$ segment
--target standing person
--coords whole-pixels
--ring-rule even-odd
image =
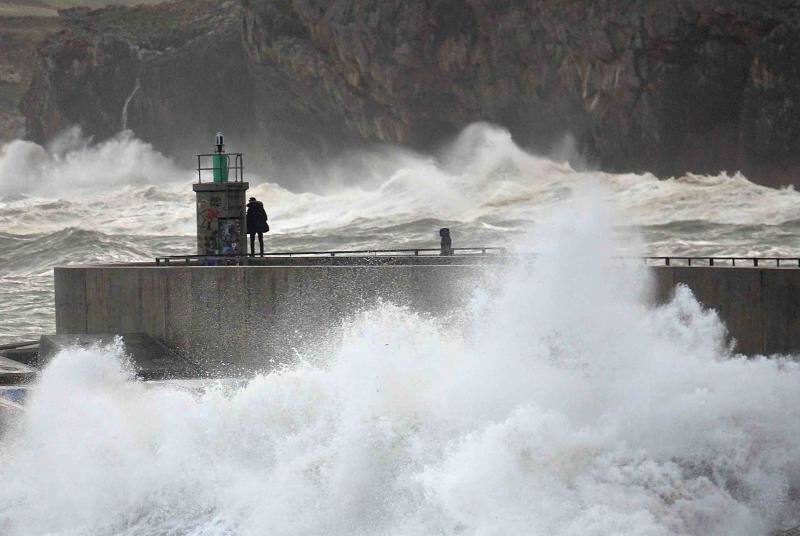
[[[248,202],[246,216],[247,230],[250,236],[250,256],[255,257],[255,235],[258,235],[260,251],[260,256],[264,257],[263,233],[269,231],[269,226],[267,222],[268,218],[262,202],[257,201],[255,197],[251,197]]]
[[[441,239],[441,251],[440,255],[445,256],[449,256],[453,255],[452,242],[449,228],[441,228],[439,232]]]

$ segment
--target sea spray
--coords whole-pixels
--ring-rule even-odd
[[[568,164],[530,154],[515,144],[507,130],[492,125],[478,124],[466,128],[452,143],[434,155],[420,154],[399,148],[380,147],[349,153],[315,170],[320,184],[316,190],[295,192],[285,178],[271,176],[267,170],[250,170],[247,177],[257,198],[264,198],[278,225],[276,232],[303,235],[317,232],[322,242],[347,229],[359,241],[361,233],[408,225],[409,239],[421,239],[415,221],[435,219],[458,222],[477,232],[491,224],[497,240],[507,231],[513,239],[536,221],[550,213],[574,194],[574,187],[588,179],[605,185],[607,198],[626,212],[626,224],[651,227],[681,224],[708,232],[723,233],[713,225],[796,226],[800,218],[800,194],[791,188],[773,189],[753,184],[741,175],[687,176],[661,180],[650,174],[617,174],[575,170]],[[97,229],[98,223],[111,234],[152,235],[184,235],[193,232],[191,182],[197,176],[188,166],[182,167],[127,131],[98,144],[81,137],[78,129],[67,130],[48,147],[17,139],[0,148],[0,221],[23,233],[50,232],[68,227]],[[165,218],[169,211],[182,213],[182,219]],[[191,162],[194,155],[188,154],[179,163]],[[767,237],[766,244],[783,245]]]
[[[252,194],[265,202],[272,226],[266,242],[266,251],[298,251],[438,247],[438,228],[451,227],[455,246],[512,246],[523,242],[524,232],[561,207],[575,192],[575,185],[592,179],[606,186],[602,195],[626,213],[617,230],[625,234],[631,227],[641,232],[648,255],[797,256],[800,249],[800,194],[791,188],[778,190],[755,185],[741,175],[687,176],[661,180],[650,174],[616,174],[574,170],[569,164],[532,155],[514,143],[509,132],[493,125],[478,124],[467,127],[451,144],[431,155],[388,146],[353,151],[313,170],[317,189],[299,193],[291,179],[246,167]],[[52,266],[68,264],[145,261],[163,255],[196,253],[196,209],[191,185],[193,154],[173,161],[127,131],[99,143],[82,137],[78,129],[69,129],[46,147],[18,139],[2,146],[0,156],[0,319],[0,343],[32,338],[54,330]],[[574,160],[567,149],[558,156]]]
[[[0,446],[0,526],[4,534],[331,534],[752,535],[800,523],[800,365],[786,358],[745,358],[730,354],[723,326],[713,311],[705,310],[683,286],[670,303],[649,307],[646,270],[613,256],[620,249],[610,229],[614,221],[592,191],[541,223],[525,245],[537,254],[536,263],[513,272],[498,295],[477,294],[469,314],[453,318],[428,316],[384,302],[345,320],[337,337],[289,367],[236,386],[213,384],[194,392],[170,383],[146,384],[132,379],[117,348],[63,351],[46,369],[29,402],[26,416]]]
[[[143,185],[192,178],[190,173],[177,167],[171,160],[155,150],[151,145],[134,137],[132,132],[125,131],[101,143],[95,144],[83,137],[79,128],[75,127],[64,131],[46,147],[24,140],[14,140],[0,147],[0,195],[37,194],[48,196],[59,195],[70,197],[79,197],[87,192],[112,189],[124,185]]]

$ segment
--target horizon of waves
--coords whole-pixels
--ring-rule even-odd
[[[466,319],[434,318],[382,302],[344,321],[339,336],[290,366],[240,385],[210,382],[195,391],[171,382],[146,383],[132,379],[119,347],[64,351],[45,369],[20,418],[0,443],[0,530],[3,534],[104,535],[176,534],[215,535],[249,534],[404,535],[440,534],[567,535],[706,535],[749,536],[800,523],[800,364],[787,360],[732,356],[724,343],[724,327],[714,313],[703,309],[686,288],[680,288],[672,302],[654,309],[644,305],[648,274],[638,263],[623,264],[602,254],[620,250],[604,202],[593,194],[570,201],[526,239],[540,257],[535,266],[510,274],[498,296],[476,295]]]
[[[741,175],[685,176],[662,181],[650,174],[617,174],[573,170],[569,165],[530,154],[515,144],[505,129],[481,123],[466,127],[452,143],[433,156],[380,145],[349,153],[316,170],[322,190],[296,193],[263,173],[250,174],[251,194],[263,199],[270,217],[268,251],[437,247],[439,227],[450,227],[455,246],[518,246],[526,232],[570,199],[578,187],[589,182],[605,186],[602,196],[627,216],[618,225],[621,235],[634,228],[642,235],[649,255],[800,256],[800,195],[791,188],[777,190],[755,185]],[[98,144],[84,138],[78,129],[69,129],[46,147],[18,139],[0,147],[0,319],[0,343],[53,330],[51,266],[64,264],[144,261],[157,255],[194,253],[195,218],[192,174],[127,131]]]
[[[722,247],[736,247],[715,227],[728,225],[740,229],[797,229],[800,224],[800,195],[793,188],[773,189],[753,184],[740,174],[711,176],[692,175],[662,180],[650,174],[615,174],[592,171],[574,171],[568,164],[533,155],[516,145],[506,129],[481,123],[466,127],[454,141],[435,155],[423,155],[399,147],[377,146],[347,153],[318,169],[320,189],[313,192],[293,192],[260,172],[249,175],[252,193],[263,198],[277,227],[273,235],[339,234],[346,229],[364,233],[372,241],[381,231],[429,220],[464,225],[468,232],[489,228],[500,240],[508,234],[518,238],[530,225],[571,197],[576,187],[588,181],[604,184],[608,199],[627,214],[626,224],[654,231],[654,237],[664,228],[674,226],[700,247],[715,245],[697,234],[712,228],[712,238],[723,237]],[[114,234],[147,235],[194,235],[193,172],[182,168],[128,131],[97,145],[83,138],[79,129],[69,129],[46,148],[27,141],[16,140],[0,147],[0,223],[5,231],[16,234],[46,233],[72,227]],[[780,248],[784,243],[772,241],[763,247]]]

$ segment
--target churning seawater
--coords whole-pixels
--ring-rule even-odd
[[[687,176],[662,181],[651,175],[626,175],[574,171],[569,165],[530,155],[514,144],[506,130],[480,123],[465,129],[453,143],[432,157],[387,146],[347,154],[327,166],[305,169],[319,186],[315,192],[293,192],[285,186],[292,178],[250,175],[251,193],[265,202],[272,230],[267,237],[268,249],[289,250],[437,247],[439,226],[451,227],[455,246],[487,245],[528,247],[521,238],[544,217],[558,211],[580,185],[595,184],[599,196],[619,210],[616,230],[626,235],[633,229],[645,242],[645,253],[657,255],[800,255],[800,195],[791,188],[778,190],[757,186],[741,176]],[[90,144],[72,129],[47,147],[19,140],[0,147],[0,319],[0,342],[29,338],[54,330],[52,271],[53,265],[150,260],[157,255],[193,253],[195,226],[192,155],[187,155],[183,168],[126,132],[101,144]]]
[[[757,535],[800,523],[800,365],[792,359],[735,357],[725,345],[724,326],[683,288],[662,308],[644,307],[649,278],[640,265],[611,258],[618,253],[796,254],[795,221],[800,220],[797,192],[757,187],[742,177],[686,177],[661,182],[650,176],[582,172],[525,153],[501,130],[481,125],[470,128],[436,159],[389,149],[360,154],[323,170],[331,180],[328,192],[295,193],[267,180],[254,187],[271,214],[271,248],[435,246],[438,226],[450,225],[457,245],[492,244],[514,246],[538,254],[534,265],[507,275],[497,296],[477,291],[468,310],[452,318],[430,317],[380,301],[344,321],[338,333],[281,370],[243,382],[145,383],[134,380],[118,347],[62,352],[45,370],[20,416],[0,442],[0,533],[78,535],[295,535],[428,535]],[[51,266],[61,263],[142,259],[158,254],[192,250],[193,224],[191,176],[128,134],[101,145],[46,149],[17,141],[0,154],[2,281],[1,337],[50,330]],[[26,169],[34,179],[8,187],[8,169]]]
[[[451,227],[455,246],[491,245],[528,247],[521,238],[548,214],[557,213],[578,187],[589,183],[598,187],[598,195],[616,208],[621,216],[615,223],[617,232],[639,234],[645,243],[644,253],[656,255],[800,255],[800,195],[791,188],[778,190],[757,186],[741,176],[688,176],[659,181],[655,176],[574,171],[569,165],[530,155],[514,144],[506,130],[481,123],[465,129],[453,143],[432,157],[386,146],[348,154],[323,167],[307,168],[319,186],[315,192],[291,192],[291,178],[250,175],[251,193],[265,201],[272,230],[267,237],[268,249],[289,250],[437,247],[439,226]],[[0,343],[34,337],[53,331],[52,266],[67,264],[150,260],[157,255],[193,253],[195,226],[192,155],[187,155],[185,169],[126,132],[101,144],[90,144],[72,129],[46,148],[19,139],[0,148],[0,319]]]

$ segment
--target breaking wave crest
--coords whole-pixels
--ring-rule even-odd
[[[772,253],[800,245],[794,238],[800,221],[800,195],[791,188],[777,190],[753,184],[741,175],[687,176],[661,180],[649,174],[616,174],[573,170],[569,164],[529,154],[514,143],[507,130],[480,123],[466,128],[449,146],[431,156],[392,147],[376,147],[347,154],[314,171],[316,191],[294,192],[288,179],[263,172],[249,173],[252,193],[264,200],[275,225],[273,236],[276,240],[313,238],[321,245],[349,233],[358,245],[435,241],[435,229],[413,225],[417,222],[432,224],[447,223],[462,240],[513,242],[544,217],[567,201],[582,184],[595,183],[605,186],[607,199],[625,213],[625,223],[644,229],[654,248],[704,248],[703,254],[719,253],[744,254],[759,248]],[[73,227],[114,234],[145,235],[191,235],[194,231],[193,195],[190,184],[194,175],[127,132],[97,145],[84,140],[77,130],[70,130],[47,148],[19,139],[0,148],[0,223],[18,233],[42,233]],[[758,241],[735,244],[718,226],[757,230]],[[674,225],[682,231],[672,241],[660,231]],[[182,163],[190,164],[191,154]]]
[[[540,256],[534,266],[511,273],[499,295],[476,294],[468,315],[453,319],[429,317],[382,302],[344,321],[338,336],[284,369],[240,383],[148,384],[131,379],[119,347],[64,351],[45,369],[22,418],[0,446],[0,532],[15,534],[336,534],[729,535],[749,536],[800,523],[800,365],[789,360],[731,356],[724,342],[724,326],[682,287],[672,302],[658,308],[646,307],[647,272],[602,255],[618,247],[594,192],[587,200],[571,201],[560,214],[542,224],[528,242]]]
[[[264,201],[271,220],[266,249],[274,251],[303,250],[437,247],[439,227],[450,227],[455,246],[524,246],[523,236],[550,214],[558,211],[586,184],[602,185],[602,196],[624,215],[615,223],[620,234],[636,230],[644,239],[646,253],[657,255],[800,256],[800,195],[791,188],[779,190],[757,186],[740,175],[688,176],[662,180],[648,174],[614,174],[575,170],[560,160],[573,159],[566,151],[556,161],[529,154],[513,142],[507,130],[480,123],[466,128],[449,146],[430,156],[392,147],[375,147],[348,154],[314,170],[316,191],[296,192],[290,178],[247,170],[252,194]],[[0,341],[52,330],[52,284],[47,265],[151,259],[156,254],[194,253],[195,213],[190,154],[178,164],[127,132],[101,143],[92,143],[72,128],[47,147],[17,140],[0,148],[0,227],[12,235],[16,246],[0,239],[0,293],[0,314],[10,320],[0,327]],[[38,314],[30,316],[21,312],[20,304],[36,303]],[[74,247],[72,236],[92,237],[95,243]]]
[[[158,152],[149,144],[135,138],[131,131],[125,131],[105,142],[94,144],[83,136],[79,128],[75,127],[65,131],[46,147],[24,140],[14,140],[0,147],[0,195],[39,194],[49,197],[56,195],[78,196],[92,190],[105,190],[123,185],[139,185],[192,178],[185,171],[181,171],[173,162]]]

